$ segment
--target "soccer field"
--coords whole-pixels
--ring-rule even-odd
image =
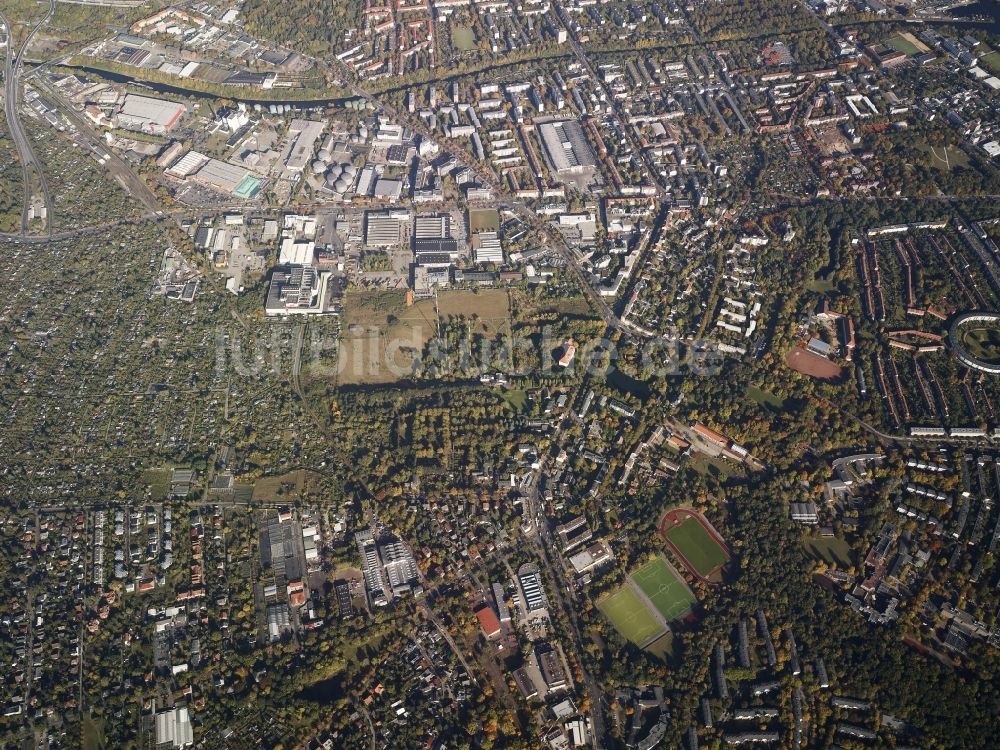
[[[661,635],[665,630],[647,609],[639,597],[629,586],[625,585],[599,602],[598,606],[609,619],[613,625],[625,638],[639,646],[643,646]]]
[[[695,517],[688,517],[676,526],[667,530],[665,534],[668,540],[695,570],[698,575],[705,577],[729,560],[728,554],[699,522]]]
[[[696,600],[684,582],[663,558],[656,558],[631,574],[631,578],[643,593],[654,605],[668,623],[682,617],[688,613]]]

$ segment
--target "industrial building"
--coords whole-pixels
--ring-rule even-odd
[[[282,161],[286,172],[286,177],[293,178],[301,174],[310,162],[315,148],[315,144],[321,136],[325,125],[321,122],[295,118],[291,121],[287,134],[287,144],[285,148]]]
[[[530,613],[539,610],[547,610],[548,606],[539,570],[537,565],[529,563],[521,567],[517,574],[526,610]]]
[[[386,585],[373,534],[370,530],[356,533],[356,539],[362,559],[362,569],[365,588],[370,606],[384,606],[389,602],[386,593]]]
[[[363,576],[370,606],[386,606],[392,598],[400,596],[411,591],[418,581],[419,574],[414,557],[406,545],[398,539],[392,536],[384,537],[377,543],[371,529],[356,533],[355,538],[361,555]]]
[[[404,212],[387,212],[379,213],[371,212],[366,215],[365,238],[365,244],[370,247],[386,247],[399,245],[402,240],[403,223],[409,216]]]
[[[375,184],[373,195],[376,198],[391,201],[398,201],[401,197],[403,185],[400,180],[384,178],[379,178]]]
[[[395,597],[411,591],[412,586],[418,579],[418,573],[415,560],[409,550],[400,540],[390,539],[379,545],[379,555],[390,587]]]
[[[280,248],[278,261],[280,265],[300,265],[304,266],[313,264],[315,252],[315,242],[308,240],[297,240],[291,237],[287,237],[282,240]]]
[[[191,150],[179,158],[175,163],[165,170],[166,175],[182,180],[187,180],[242,199],[251,199],[259,193],[262,181],[244,168],[212,158],[197,151]]]
[[[573,119],[543,123],[537,126],[539,134],[553,170],[558,173],[575,173],[587,168],[596,166],[596,157],[587,141],[580,123]]]
[[[447,214],[436,214],[434,215],[423,215],[415,217],[414,228],[414,240],[439,239],[451,238],[451,217]]]
[[[474,255],[476,263],[503,263],[503,254],[501,242],[496,232],[481,232],[476,236],[474,244]]]
[[[265,306],[265,314],[269,316],[297,314],[319,314],[325,312],[325,303],[326,291],[329,274],[318,272],[315,268],[308,266],[292,266],[287,270],[278,270],[273,273]]]
[[[156,746],[157,750],[168,750],[172,748],[188,747],[194,744],[193,733],[189,711],[185,705],[155,714],[155,724]]]
[[[116,126],[124,129],[153,134],[164,134],[173,129],[187,110],[184,104],[177,102],[152,98],[133,94],[128,94],[115,118]]]

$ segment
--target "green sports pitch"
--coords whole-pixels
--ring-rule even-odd
[[[667,622],[677,620],[690,612],[696,599],[678,573],[662,558],[656,558],[635,571],[631,575],[632,580],[652,603]]]
[[[628,640],[641,647],[646,646],[665,632],[664,628],[648,610],[636,592],[626,585],[607,596],[598,603],[599,608],[609,619],[614,627]]]
[[[705,577],[729,561],[729,554],[718,543],[695,517],[689,516],[680,523],[665,531],[664,536],[676,549],[688,564],[700,576]]]

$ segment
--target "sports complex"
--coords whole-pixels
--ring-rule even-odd
[[[697,578],[706,583],[718,583],[722,577],[722,570],[731,558],[729,550],[720,535],[700,513],[687,508],[676,508],[665,512],[659,523],[659,533],[665,544],[683,565]]]
[[[624,585],[598,602],[598,606],[625,638],[640,647],[647,647],[667,632],[669,623],[688,615],[696,601],[695,596],[678,572],[663,558],[657,557],[633,571]]]

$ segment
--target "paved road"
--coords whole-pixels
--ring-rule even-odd
[[[560,3],[556,2],[554,4],[560,22],[564,27],[574,52],[578,60],[584,67],[597,86],[603,91],[623,133],[629,141],[634,151],[642,160],[647,170],[649,179],[655,187],[657,196],[661,201],[669,198],[669,192],[659,175],[657,166],[630,124],[629,119],[610,89],[604,82],[602,77],[598,75],[577,36],[573,30],[573,26]]]
[[[49,0],[49,10],[30,30],[18,49],[14,50],[11,22],[0,12],[0,21],[7,27],[7,39],[4,75],[4,100],[6,121],[22,166],[24,185],[24,199],[21,226],[22,234],[27,234],[29,227],[29,212],[33,198],[32,181],[32,173],[37,176],[43,195],[46,208],[46,225],[50,234],[52,223],[52,202],[44,172],[32,149],[21,122],[18,110],[20,99],[20,76],[23,64],[24,53],[34,35],[53,15],[56,5],[55,0]]]
[[[607,732],[604,721],[605,695],[602,687],[585,666],[583,640],[578,628],[574,606],[576,597],[572,586],[567,578],[558,552],[551,552],[559,548],[558,540],[553,538],[539,502],[539,487],[546,470],[549,458],[545,458],[534,472],[534,479],[531,483],[529,493],[525,498],[524,516],[532,521],[534,528],[529,534],[537,556],[547,574],[550,608],[553,603],[558,606],[569,626],[569,631],[590,703],[589,715],[592,731],[591,742],[594,750],[605,750]],[[552,437],[552,444],[562,447],[564,431],[571,425],[577,424],[575,420],[565,419],[559,423]],[[504,561],[512,578],[517,579],[504,556]],[[569,605],[564,598],[564,592],[574,601]]]

